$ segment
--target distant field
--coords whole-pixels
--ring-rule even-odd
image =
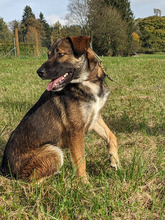
[[[111,91],[108,101],[103,111],[103,118],[117,137],[120,148],[119,152],[122,168],[116,172],[110,168],[107,152],[106,145],[103,140],[92,132],[86,136],[86,149],[87,171],[90,181],[90,185],[85,186],[76,184],[68,150],[64,150],[65,160],[63,168],[58,176],[53,176],[39,185],[36,183],[29,184],[19,181],[9,180],[0,176],[0,219],[66,219],[118,219],[165,219],[165,192],[164,188],[165,178],[165,69],[165,53],[153,55],[140,55],[136,57],[122,58],[103,57],[103,62],[108,74],[113,78],[114,83],[106,79]],[[11,132],[18,124],[22,118],[29,109],[38,99],[46,87],[48,82],[42,80],[37,76],[36,71],[38,68],[46,59],[40,58],[33,58],[25,59],[0,59],[0,161],[1,161],[5,145]]]

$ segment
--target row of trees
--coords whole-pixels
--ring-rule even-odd
[[[130,55],[133,51],[137,51],[143,49],[153,51],[164,50],[165,41],[165,18],[156,16],[148,17],[150,18],[140,19],[135,21],[130,6],[129,0],[125,0],[121,1],[117,0],[69,0],[68,11],[66,18],[68,21],[68,25],[63,26],[57,21],[53,26],[49,26],[42,13],[39,14],[39,18],[37,20],[30,6],[26,6],[24,10],[21,22],[15,20],[9,23],[10,30],[1,17],[0,22],[0,40],[3,41],[12,39],[15,28],[18,28],[19,32],[19,41],[26,43],[35,43],[35,34],[37,30],[40,46],[49,48],[51,44],[51,39],[55,39],[59,37],[64,37],[70,35],[90,35],[92,39],[92,44],[93,48],[99,55],[126,56]]]
[[[133,14],[130,7],[130,1],[126,0],[121,1],[117,0],[69,0],[68,10],[69,10],[68,18],[71,22],[75,22],[82,27],[84,32],[92,37],[93,49],[99,54],[110,55],[114,56],[121,55],[130,55],[132,48],[132,42],[133,18]]]
[[[131,9],[129,0],[69,0],[68,10],[70,12],[67,17],[72,24],[74,22],[82,27],[84,32],[92,37],[93,45],[93,49],[99,54],[117,56],[127,56],[131,54],[138,51],[145,52],[165,51],[165,17],[156,16],[152,16],[147,18],[135,20]]]

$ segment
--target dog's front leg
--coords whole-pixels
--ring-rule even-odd
[[[108,145],[109,155],[111,163],[112,168],[113,166],[117,171],[117,167],[118,167],[120,163],[119,164],[118,147],[117,140],[115,136],[108,127],[103,120],[101,116],[102,115],[100,115],[93,128],[95,132],[99,135],[105,140],[107,141]]]
[[[86,172],[86,162],[85,157],[84,140],[84,133],[82,132],[73,132],[70,138],[70,151],[71,157],[75,171],[76,171],[76,176],[81,179],[79,180],[84,183],[88,183]]]

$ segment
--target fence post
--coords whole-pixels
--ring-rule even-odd
[[[53,39],[53,35],[51,35],[51,46],[52,46],[54,42]]]
[[[19,29],[15,28],[15,37],[16,45],[17,57],[21,56],[20,55],[19,44],[18,34],[18,30]]]
[[[35,30],[35,34],[36,42],[36,53],[38,57],[39,55],[39,48],[38,39],[38,35],[37,30]]]
[[[16,48],[15,37],[14,39],[14,52],[16,58],[17,56]]]

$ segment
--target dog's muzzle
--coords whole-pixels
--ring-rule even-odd
[[[51,79],[51,81],[47,86],[47,90],[49,91],[53,90],[55,91],[59,91],[63,89],[71,80],[73,75],[73,73],[69,71],[63,74],[60,74],[59,76],[51,78],[48,78],[47,75],[46,70],[44,68],[40,67],[37,71],[37,74],[43,79]]]
[[[44,79],[45,76],[46,78],[46,71],[44,69],[40,67],[37,71],[37,73],[39,76],[40,77]]]

